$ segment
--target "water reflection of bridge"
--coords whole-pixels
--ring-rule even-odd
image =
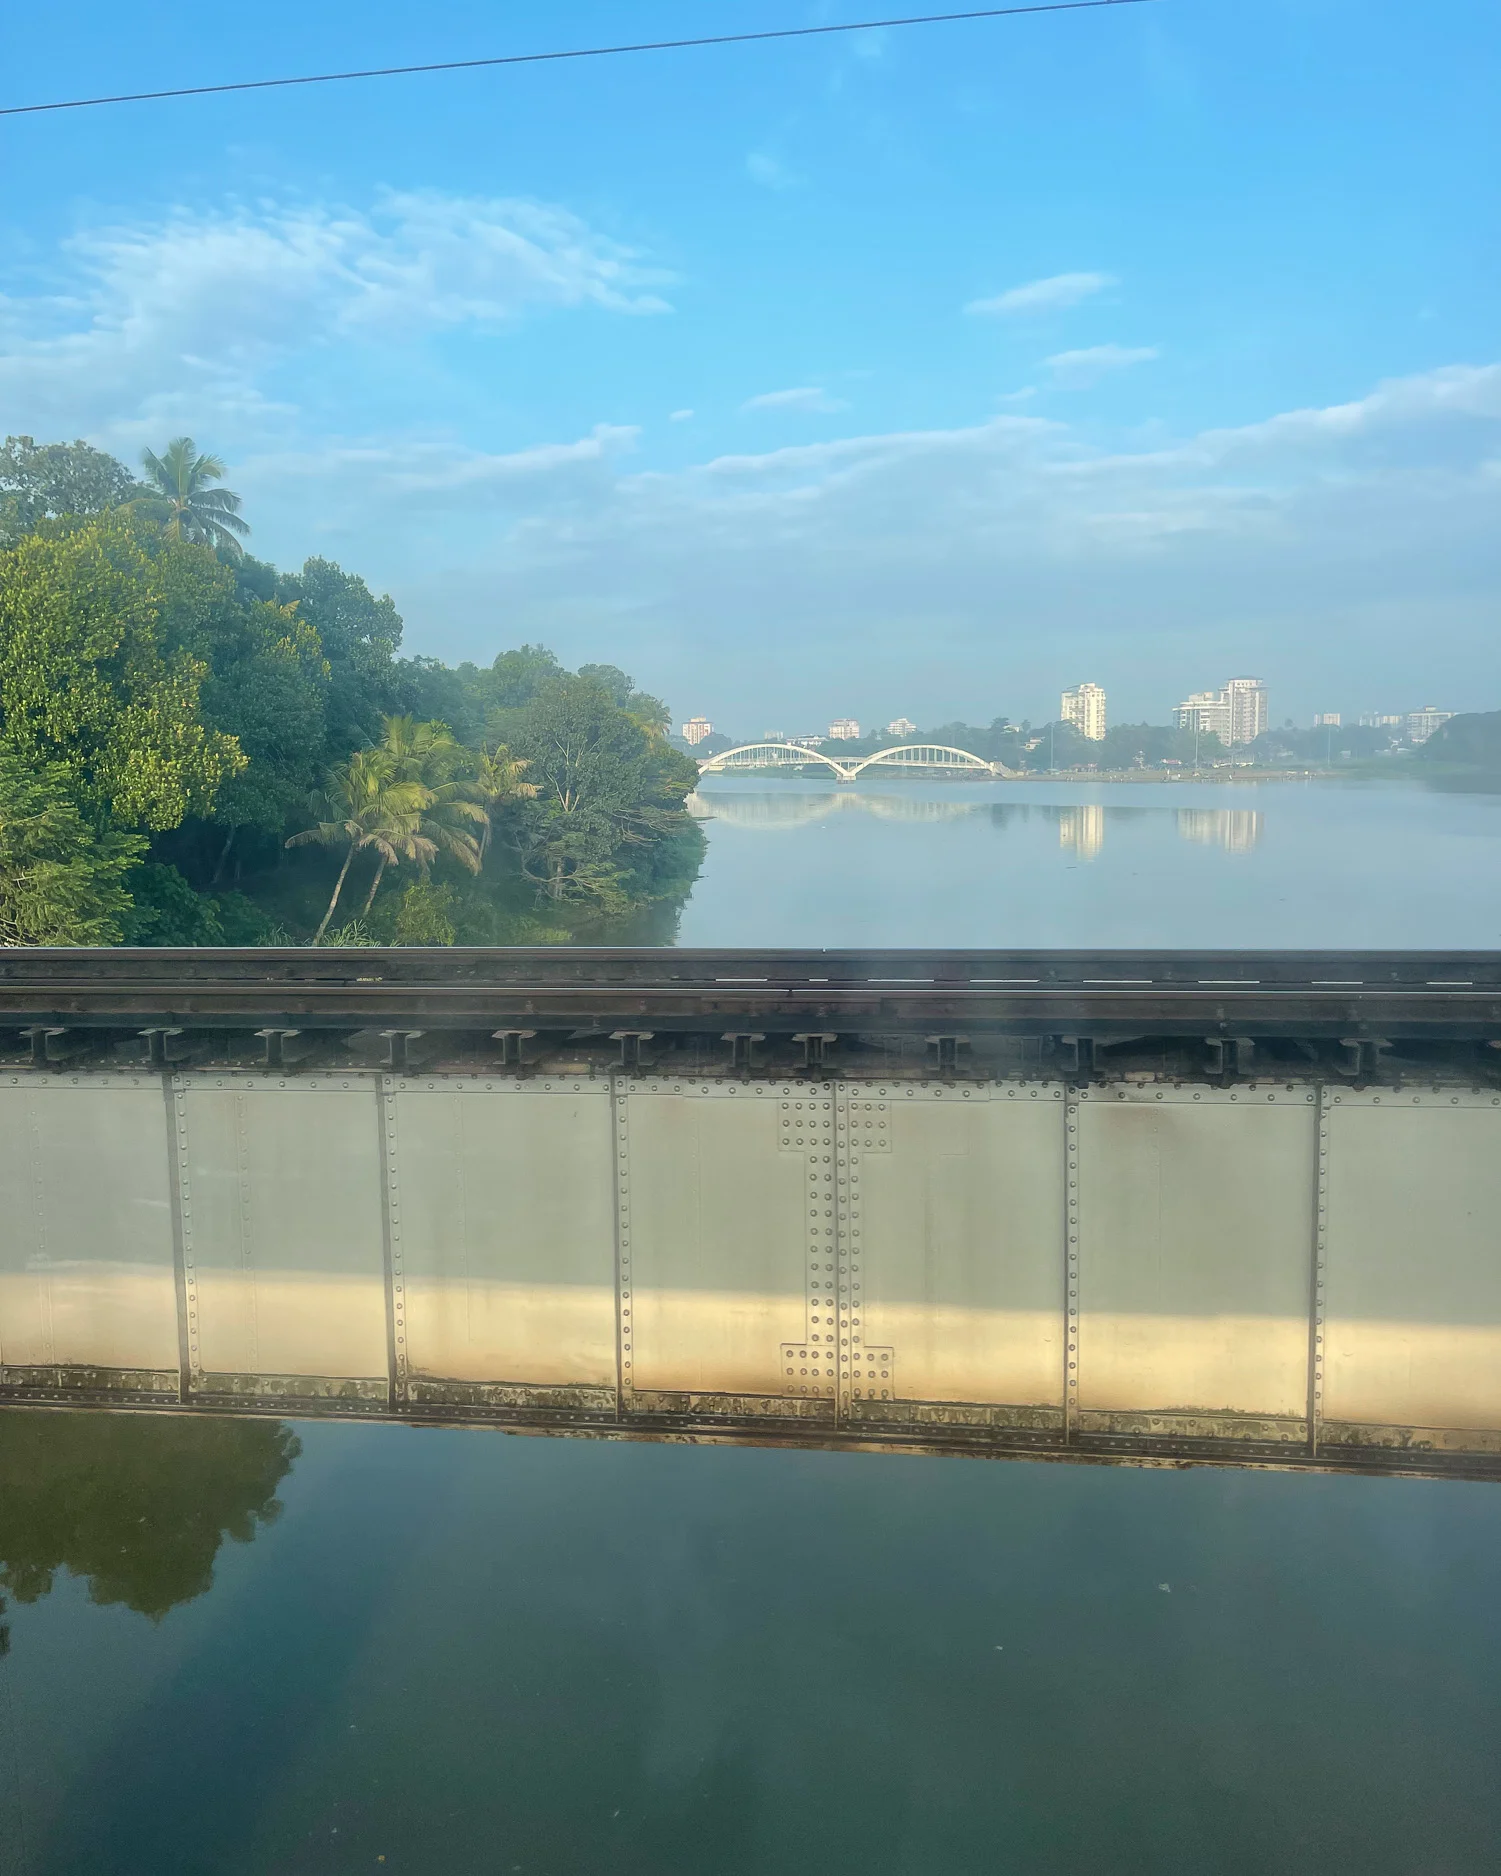
[[[714,819],[749,828],[780,829],[809,825],[837,815],[854,813],[894,822],[929,824],[963,819],[972,815],[991,813],[994,803],[935,799],[921,795],[846,791],[841,789],[801,793],[755,793],[691,794],[686,804],[690,813],[701,819]]]
[[[0,1400],[218,1411],[334,1412],[602,1434],[762,1439],[977,1452],[1501,1473],[1501,1103],[1486,1042],[1501,1039],[1501,960],[1491,957],[983,954],[620,954],[607,990],[594,957],[363,954],[6,958],[0,996],[13,1014],[28,975],[83,1022],[114,1018],[89,1055],[80,1029],[46,1023],[0,1074]],[[266,1021],[267,999],[332,1027],[295,1073],[287,1029],[255,1066],[222,1031]],[[420,1028],[387,1029],[388,1065],[361,1060],[350,1024],[397,997],[448,1032],[419,1068]],[[150,1029],[140,1061],[124,1060],[120,1016],[166,997],[181,1022]],[[758,1053],[763,1034],[796,1028],[808,1065]],[[675,1022],[726,1038],[717,1062],[667,1035]],[[516,1046],[536,1028],[556,1032],[540,1062],[517,1068]],[[473,1030],[526,1007],[532,1021],[479,1041]],[[880,1031],[915,1027],[914,1048],[879,1049]],[[829,1032],[842,1032],[839,1073],[820,1066]],[[119,983],[88,990],[90,962]]]
[[[1260,810],[1163,807],[1092,802],[1065,804],[965,799],[945,799],[902,791],[879,792],[819,789],[802,792],[698,792],[688,797],[688,810],[699,818],[721,820],[733,825],[770,830],[796,828],[845,813],[865,814],[895,822],[939,824],[983,815],[1000,827],[1036,818],[1056,825],[1060,847],[1083,861],[1094,860],[1103,849],[1109,827],[1127,822],[1140,823],[1162,813],[1173,813],[1179,837],[1200,845],[1216,846],[1233,855],[1251,852],[1262,838],[1264,817]]]

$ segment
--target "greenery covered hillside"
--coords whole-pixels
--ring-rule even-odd
[[[316,557],[291,574],[245,554],[239,498],[222,486],[224,466],[182,438],[143,458],[144,479],[85,443],[43,445],[12,436],[0,451],[0,944],[511,943],[611,934],[663,938],[699,867],[703,838],[682,805],[698,769],[667,742],[668,709],[611,665],[587,665],[572,674],[541,646],[502,651],[489,667],[401,657],[402,618],[359,577]]]
[[[1421,760],[1439,769],[1446,767],[1481,773],[1491,776],[1501,775],[1501,712],[1459,713],[1441,725],[1429,739],[1418,748],[1417,755]]]

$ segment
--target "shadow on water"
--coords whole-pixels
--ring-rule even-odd
[[[87,1580],[93,1603],[120,1604],[156,1620],[212,1586],[214,1563],[225,1538],[247,1544],[281,1512],[275,1493],[302,1451],[292,1430],[278,1422],[12,1411],[0,1412],[0,1588],[18,1604],[35,1603],[51,1591],[58,1569]],[[8,1648],[8,1628],[0,1618],[0,1655]]]

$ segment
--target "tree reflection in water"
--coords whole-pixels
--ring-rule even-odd
[[[302,1451],[293,1430],[275,1421],[7,1409],[0,1412],[0,1589],[24,1605],[48,1595],[59,1567],[88,1580],[91,1599],[97,1604],[121,1604],[156,1619],[211,1587],[215,1559],[225,1536],[245,1544],[281,1513],[276,1489]],[[9,1648],[8,1628],[0,1618],[0,1656]]]

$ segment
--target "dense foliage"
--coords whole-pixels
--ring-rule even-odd
[[[1441,725],[1417,751],[1419,758],[1438,767],[1448,766],[1486,772],[1491,775],[1501,774],[1501,712],[1459,713]]]
[[[219,486],[224,467],[184,437],[145,457],[146,480],[85,443],[45,445],[20,436],[0,448],[0,943],[506,942],[560,939],[633,920],[632,936],[657,936],[696,875],[703,839],[682,805],[698,771],[667,739],[668,710],[609,664],[568,672],[541,646],[502,651],[489,666],[400,657],[402,622],[391,600],[322,557],[289,574],[243,552],[239,497]]]

